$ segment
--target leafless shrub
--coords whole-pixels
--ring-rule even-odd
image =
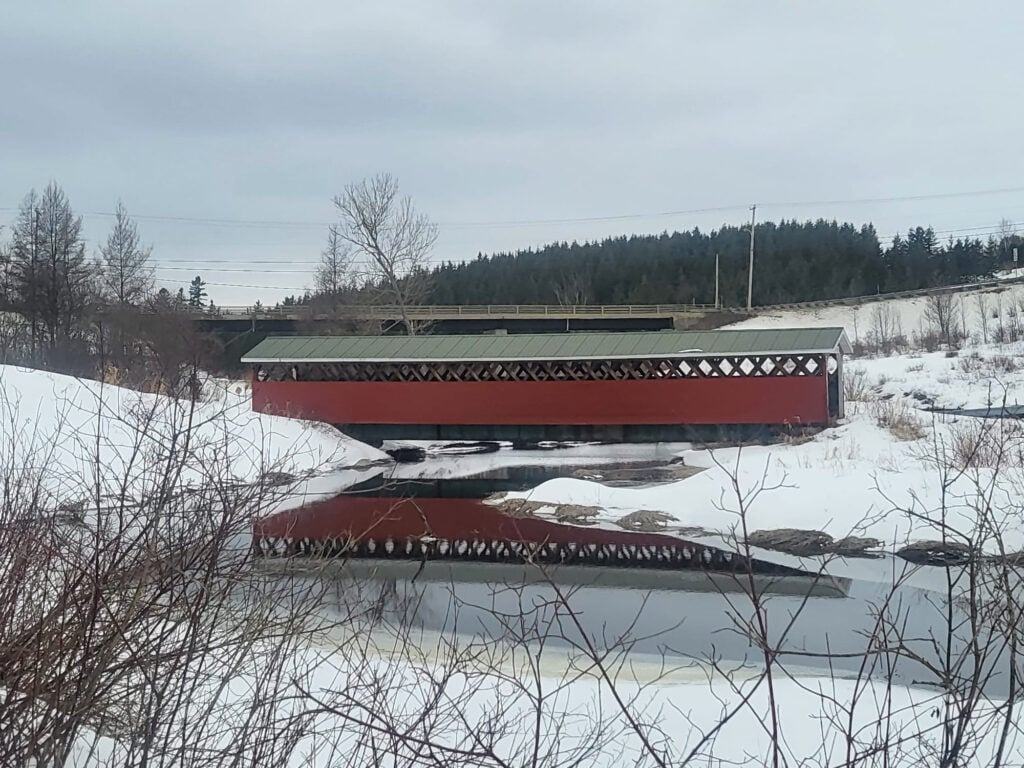
[[[1015,470],[1024,466],[1024,430],[1017,421],[1006,419],[970,419],[951,425],[948,452],[950,463],[957,468],[964,469],[986,468],[990,469]]]
[[[966,373],[973,373],[981,370],[984,366],[984,361],[979,352],[975,351],[967,355],[961,356],[958,364],[961,370]]]
[[[877,399],[871,405],[871,414],[876,424],[880,427],[887,430],[899,440],[910,441],[922,439],[927,435],[924,425],[904,400],[894,397],[885,399]]]
[[[0,701],[0,765],[64,765],[81,749],[112,748],[111,765],[201,765],[228,746],[257,764],[282,763],[292,751],[297,731],[279,726],[279,710],[294,680],[306,673],[300,651],[309,632],[331,622],[302,606],[316,606],[322,586],[300,591],[267,580],[251,567],[252,553],[246,543],[252,520],[279,500],[281,491],[238,479],[221,443],[202,436],[195,402],[121,394],[133,403],[98,398],[95,414],[103,428],[90,435],[78,428],[82,413],[67,402],[56,404],[55,431],[37,429],[10,397],[0,398],[0,461],[9,471],[0,492],[0,665],[4,695]],[[251,459],[260,466],[260,445],[253,445]]]
[[[900,317],[891,304],[887,302],[879,302],[873,306],[870,318],[870,327],[866,337],[865,345],[867,350],[874,354],[890,355],[906,349],[907,345]]]
[[[949,349],[957,348],[963,341],[965,333],[961,323],[962,316],[959,296],[951,293],[928,295],[923,318],[928,333],[937,336],[939,341]]]
[[[996,371],[1000,373],[1011,373],[1019,370],[1019,364],[1016,358],[1006,355],[995,355],[988,360],[991,367]]]
[[[938,332],[924,327],[913,333],[913,343],[915,347],[929,353],[937,351],[940,347],[942,342]]]
[[[858,402],[867,400],[870,392],[870,388],[868,376],[865,369],[851,366],[844,372],[843,383],[845,400],[849,402]]]
[[[989,296],[985,293],[978,293],[975,297],[975,306],[980,332],[980,338],[983,343],[987,344],[989,341],[989,336],[990,318],[991,314]]]

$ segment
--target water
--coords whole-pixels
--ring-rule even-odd
[[[882,657],[864,655],[873,638],[899,633],[913,650],[934,663],[947,634],[946,570],[886,558],[852,563],[846,572],[862,576],[816,576],[766,561],[747,562],[716,549],[712,560],[700,560],[706,550],[668,535],[564,525],[545,519],[507,517],[480,500],[492,493],[525,490],[553,477],[571,476],[577,467],[601,465],[596,456],[575,464],[567,455],[565,464],[486,466],[460,460],[461,472],[444,458],[361,482],[334,498],[310,505],[287,518],[287,529],[296,541],[315,542],[335,538],[344,542],[350,556],[355,539],[360,557],[340,558],[329,573],[338,583],[338,611],[367,615],[403,631],[474,638],[489,643],[516,641],[539,643],[543,629],[545,646],[571,650],[591,644],[604,649],[627,644],[630,658],[685,663],[719,660],[735,665],[758,665],[763,657],[751,640],[755,611],[750,594],[757,594],[771,646],[781,649],[788,669],[855,676],[865,663],[881,662]],[[603,563],[579,556],[581,544],[616,552],[633,547],[674,548],[665,561],[623,562],[610,555]],[[875,670],[905,684],[931,684],[936,677],[929,669],[902,654]],[[509,552],[496,545],[514,539],[533,543],[532,564],[523,563],[523,551]],[[558,564],[567,550],[545,557],[541,546],[577,546],[572,564]],[[485,545],[482,550],[438,553],[439,542]],[[992,695],[1006,692],[1008,676],[997,672],[985,686]],[[969,639],[963,627],[951,634],[954,657],[965,651]],[[402,551],[400,542],[430,539],[432,550]],[[511,625],[524,637],[509,638]],[[678,554],[691,547],[690,561]],[[964,617],[954,608],[954,624]],[[276,563],[293,567],[294,559]]]

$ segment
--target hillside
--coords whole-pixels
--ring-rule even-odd
[[[721,300],[726,307],[746,304],[749,228],[726,226],[710,232],[692,231],[610,238],[597,242],[552,243],[541,248],[479,257],[472,261],[444,264],[433,271],[430,304],[526,304],[713,303],[715,294],[715,257],[719,255]],[[761,223],[756,228],[754,303],[764,305],[874,294],[967,282],[992,274],[1009,256],[1020,238],[1011,234],[999,240],[959,239],[943,243],[932,229],[918,227],[884,245],[872,226],[821,220],[813,222],[782,221]]]

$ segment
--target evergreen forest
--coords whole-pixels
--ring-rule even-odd
[[[613,237],[597,242],[554,243],[541,248],[479,256],[472,261],[444,264],[434,269],[429,304],[615,304],[684,303],[713,304],[715,297],[715,256],[719,255],[720,299],[723,306],[746,305],[749,227],[725,226],[711,232],[693,231]],[[1011,231],[982,240],[962,237],[941,242],[932,228],[914,228],[883,246],[873,226],[823,220],[803,222],[786,220],[756,225],[753,303],[759,305],[818,300],[933,287],[985,279],[1012,260],[1013,247],[1023,239]]]

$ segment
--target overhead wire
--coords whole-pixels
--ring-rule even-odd
[[[439,221],[437,225],[452,228],[491,228],[617,221],[745,210],[749,210],[750,203],[684,209],[575,217],[468,221]],[[757,202],[759,208],[820,207],[844,205],[882,204],[1024,193],[1024,187],[1005,187],[991,189],[866,198]],[[217,217],[202,217],[160,214],[130,214],[136,220],[202,225],[259,228],[269,229],[278,228],[325,228],[337,222]],[[82,216],[115,217],[116,211],[83,211]],[[1,207],[0,212],[17,212],[17,207]]]

